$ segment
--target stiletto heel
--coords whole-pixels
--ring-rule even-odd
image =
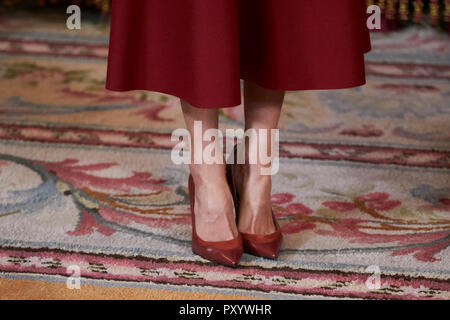
[[[233,267],[237,265],[243,253],[243,239],[241,234],[231,240],[219,241],[207,241],[203,240],[197,235],[195,225],[195,214],[194,210],[195,192],[195,188],[192,175],[189,176],[188,186],[190,198],[190,203],[192,222],[192,252],[208,260],[216,262],[224,265]]]
[[[272,217],[276,229],[273,233],[261,235],[259,234],[241,233],[243,240],[243,250],[247,253],[272,259],[277,259],[283,238],[280,227],[276,219],[272,209]],[[226,177],[231,190],[235,207],[236,217],[236,223],[238,226],[238,221],[240,201],[236,186],[234,182],[233,175],[233,164],[226,164]],[[236,152],[237,145],[236,145],[231,156],[236,160]],[[236,161],[231,162],[235,165]]]

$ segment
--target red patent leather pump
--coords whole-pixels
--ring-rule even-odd
[[[273,233],[260,235],[262,234],[241,233],[243,238],[243,242],[244,252],[258,256],[274,259],[278,257],[283,238],[280,227],[272,210],[272,217],[276,229]],[[226,169],[226,173],[229,186],[230,185],[236,212],[236,224],[238,220],[240,201],[235,182],[233,178],[233,167],[237,164],[235,160],[233,164],[227,164]],[[234,159],[236,160],[236,146],[233,151]]]
[[[188,184],[190,199],[190,204],[192,220],[192,252],[208,260],[216,262],[220,264],[233,267],[237,265],[243,253],[243,239],[241,234],[231,240],[219,241],[206,241],[202,239],[197,235],[195,225],[195,214],[194,210],[195,192],[195,188],[192,175],[190,174]]]

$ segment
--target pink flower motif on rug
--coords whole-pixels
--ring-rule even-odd
[[[445,230],[450,224],[449,220],[435,221],[428,225],[416,220],[407,220],[393,210],[402,210],[402,202],[391,198],[387,192],[376,192],[354,195],[330,191],[334,195],[338,194],[338,198],[347,198],[347,201],[322,201],[320,209],[314,210],[299,202],[293,202],[295,195],[283,193],[272,195],[272,201],[276,217],[283,222],[281,229],[284,234],[296,234],[306,231],[310,231],[318,235],[336,238],[349,239],[350,243],[369,244],[384,244],[391,249],[392,256],[413,254],[413,257],[420,261],[431,262],[440,260],[434,256],[450,244],[449,232]],[[330,210],[335,218],[329,218],[320,214],[320,210]],[[441,199],[441,208],[449,206],[450,202],[448,199]],[[354,218],[355,211],[367,218]],[[352,215],[347,214],[353,211]]]
[[[68,231],[68,235],[77,236],[90,234],[96,231],[109,237],[116,231],[104,224],[108,222],[116,223],[120,226],[128,226],[133,222],[139,225],[154,228],[168,229],[174,225],[185,225],[190,223],[190,216],[185,214],[169,218],[171,207],[153,208],[149,209],[127,201],[133,199],[150,198],[154,200],[158,198],[161,193],[171,191],[169,187],[164,186],[165,180],[152,178],[152,174],[148,172],[134,172],[130,177],[101,177],[91,173],[111,168],[117,164],[113,163],[103,163],[80,165],[78,159],[67,159],[57,162],[38,162],[61,181],[70,185],[71,190],[64,193],[68,194],[77,195],[72,197],[74,202],[83,209],[80,213],[80,221],[75,231]],[[95,207],[87,207],[86,202],[79,199],[80,197],[91,203],[95,203]],[[150,214],[159,214],[163,217],[147,216]],[[95,213],[97,218],[92,217]]]

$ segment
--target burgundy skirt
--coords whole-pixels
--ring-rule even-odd
[[[113,91],[148,90],[170,94],[182,98],[195,107],[208,108],[230,107],[241,104],[240,79],[249,80],[263,87],[276,90],[300,90],[348,88],[363,85],[365,81],[364,54],[370,50],[370,38],[366,23],[366,0],[125,0],[113,0],[106,88]]]

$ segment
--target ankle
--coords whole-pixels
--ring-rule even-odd
[[[190,165],[190,172],[196,184],[204,184],[213,183],[221,180],[225,180],[225,165],[212,164],[214,165]]]
[[[256,181],[263,182],[265,181],[270,182],[271,180],[271,176],[269,175],[262,174],[262,169],[265,167],[259,164],[242,164],[244,165],[239,165],[239,169],[237,170],[240,176],[243,181]]]

